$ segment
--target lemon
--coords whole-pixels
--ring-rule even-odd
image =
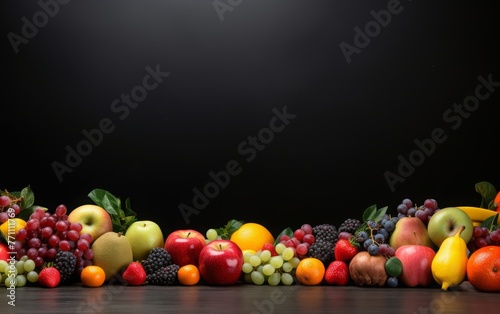
[[[0,231],[3,237],[8,241],[9,235],[11,236],[10,240],[13,241],[13,236],[14,238],[18,231],[26,226],[26,221],[20,218],[11,218],[13,219],[9,219],[3,223],[0,227]]]

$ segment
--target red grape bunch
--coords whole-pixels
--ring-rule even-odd
[[[437,210],[439,210],[438,204],[436,200],[431,198],[426,199],[422,205],[418,206],[415,204],[409,198],[405,198],[397,207],[398,216],[399,218],[404,217],[416,217],[420,219],[426,226],[430,218]]]
[[[17,203],[17,199],[9,197],[8,195],[1,195],[0,198],[0,224],[4,223],[4,222],[8,221],[8,219],[13,217],[9,214],[11,210],[12,211],[16,217],[19,213],[20,213],[21,209],[19,205]]]
[[[474,226],[472,238],[470,240],[467,244],[467,246],[470,252],[471,253],[475,251],[480,248],[490,245],[500,246],[500,228],[494,228],[490,230],[489,228],[485,227],[478,226]]]
[[[313,227],[308,224],[304,224],[299,228],[294,230],[292,238],[288,235],[284,234],[279,237],[279,243],[283,244],[287,247],[293,248],[296,257],[302,258],[306,256],[308,252],[309,248],[315,241],[315,237],[313,234]]]
[[[25,255],[34,261],[37,267],[41,267],[47,262],[53,262],[56,258],[57,253],[61,252],[72,252],[76,257],[76,262],[75,271],[79,274],[84,267],[92,264],[93,256],[93,252],[90,247],[93,239],[91,235],[87,233],[81,233],[82,227],[80,223],[72,222],[68,221],[67,209],[65,205],[58,205],[53,215],[41,208],[36,209],[30,216],[25,227],[19,230],[16,235],[16,240],[14,244],[17,261]]]

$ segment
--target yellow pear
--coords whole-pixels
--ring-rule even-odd
[[[441,285],[441,290],[446,291],[449,287],[458,286],[464,281],[466,274],[466,270],[468,258],[467,255],[467,245],[464,239],[460,237],[461,232],[466,228],[462,226],[455,235],[447,238],[442,242],[432,262],[431,267],[432,274],[437,283]]]

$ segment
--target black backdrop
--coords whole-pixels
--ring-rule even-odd
[[[2,155],[1,188],[16,191],[30,184],[38,204],[54,209],[61,202],[72,208],[92,201],[86,195],[94,188],[103,188],[123,199],[130,198],[139,218],[157,221],[166,234],[175,229],[220,227],[232,218],[263,223],[276,234],[286,227],[324,223],[340,224],[346,218],[360,218],[362,211],[370,205],[389,206],[390,213],[405,196],[421,204],[428,196],[437,199],[441,207],[464,204],[479,205],[480,197],[474,190],[474,183],[484,180],[500,186],[497,146],[499,118],[498,16],[494,6],[482,1],[447,2],[413,1],[244,1],[240,0],[194,1],[2,1],[2,75],[1,127]],[[205,190],[212,194],[186,222],[179,210],[180,203],[193,208],[194,189]],[[238,165],[224,188],[215,189],[211,174],[225,170],[228,165]],[[460,122],[453,105],[467,105]],[[80,151],[81,156],[67,160],[68,150]],[[414,164],[411,168],[400,166],[399,156]],[[389,173],[395,176],[392,190],[384,174]],[[275,116],[289,114],[284,127]],[[258,141],[253,147],[248,136],[256,136]],[[429,140],[440,129],[443,135]],[[420,149],[415,140],[428,144]],[[92,145],[85,133],[94,135]]]

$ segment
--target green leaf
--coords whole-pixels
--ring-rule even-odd
[[[371,219],[376,222],[380,222],[383,218],[387,211],[388,207],[386,205],[385,207],[378,209],[375,213],[374,217]]]
[[[402,270],[402,262],[398,258],[393,256],[386,261],[385,266],[386,271],[388,275],[393,277],[397,277],[401,274]]]
[[[369,220],[372,220],[376,213],[377,209],[377,205],[375,204],[374,204],[365,209],[365,210],[362,216],[363,221],[365,222]]]
[[[233,233],[241,227],[244,223],[244,221],[240,220],[232,219],[227,222],[225,226],[220,228],[216,228],[217,233],[221,238],[222,239],[229,240],[232,234]]]
[[[485,227],[488,228],[489,231],[491,231],[493,230],[495,226],[497,226],[498,217],[500,213],[496,213],[495,215],[491,216],[485,220],[481,223],[481,227]]]
[[[88,195],[88,197],[92,200],[98,205],[100,206],[100,203],[104,196],[106,195],[107,191],[100,189],[93,189]]]
[[[227,223],[226,228],[228,235],[229,238],[232,234],[233,233],[239,229],[244,223],[243,221],[239,221],[234,219],[232,220],[231,220]]]
[[[130,198],[127,198],[125,202],[125,209],[124,211],[125,215],[130,216],[136,216],[137,214],[131,209],[131,205]]]
[[[110,215],[118,216],[118,213],[116,209],[115,211],[115,207],[116,205],[106,196],[104,196],[103,199],[101,199],[99,206],[103,207]]]
[[[290,237],[291,239],[294,235],[294,231],[289,227],[286,228],[280,232],[281,233],[277,236],[275,240],[274,245],[278,244],[280,242],[280,238],[282,235],[286,235]]]
[[[112,223],[113,227],[113,231],[119,233],[125,234],[126,230],[120,222],[117,222],[113,221]]]
[[[30,186],[26,186],[20,193],[20,195],[22,198],[21,204],[19,205],[21,209],[31,207],[34,203],[34,194]]]
[[[136,220],[136,213],[131,209],[130,200],[129,198],[126,199],[125,204],[125,212],[121,207],[121,199],[115,196],[111,193],[105,190],[101,189],[94,189],[87,195],[98,205],[105,209],[110,215],[112,219],[113,227],[113,231],[125,233],[127,229]]]
[[[220,238],[222,239],[229,240],[229,238],[226,228],[219,228],[215,229],[217,232],[218,236],[222,237]]]
[[[92,199],[97,205],[102,207],[111,215],[118,215],[117,209],[121,208],[120,207],[120,200],[110,193],[109,192],[102,189],[93,189],[88,195],[88,197]]]
[[[498,204],[495,203],[495,200],[493,200],[489,203],[488,204],[487,209],[494,210],[496,210],[498,205]]]
[[[497,193],[497,192],[494,186],[490,183],[486,181],[482,181],[475,184],[475,190],[480,194],[482,198],[480,207],[483,208],[489,208],[490,205],[494,199]]]

